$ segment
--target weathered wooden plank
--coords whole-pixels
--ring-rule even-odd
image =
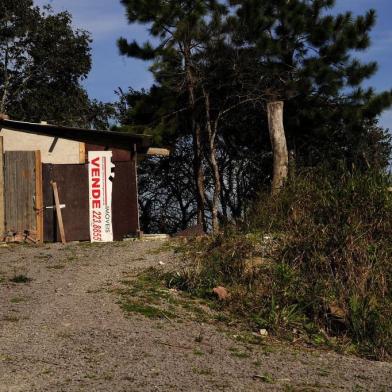
[[[146,155],[151,156],[160,156],[165,157],[170,156],[170,151],[169,149],[161,148],[149,148]]]
[[[4,189],[4,155],[3,142],[3,138],[4,137],[0,136],[0,240],[3,240],[5,235],[5,203],[4,196],[5,198]]]
[[[58,190],[56,182],[52,182],[52,184],[54,196],[56,210],[57,220],[60,232],[61,240],[64,245],[66,242],[64,227],[63,222],[61,209],[59,197]]]
[[[80,142],[79,145],[79,163],[81,164],[85,164],[86,162],[86,147],[85,143]]]
[[[127,162],[119,162],[115,163],[113,186],[112,204],[113,218],[113,224],[114,240],[119,241],[128,235],[136,235],[139,230],[139,222],[138,207],[137,188],[136,165],[136,160],[135,158]]]
[[[41,152],[36,150],[35,155],[35,186],[36,184],[35,191],[35,202],[36,218],[37,236],[36,241],[42,243],[44,240],[44,228],[43,195],[42,170]]]
[[[21,234],[27,232],[36,234],[37,224],[35,206],[35,194],[36,190],[35,177],[35,173],[36,159],[35,152],[17,152],[6,152],[4,155],[4,167],[5,211],[5,221],[6,231]]]

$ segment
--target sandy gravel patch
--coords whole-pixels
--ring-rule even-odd
[[[138,314],[125,315],[119,305],[116,291],[125,277],[133,276],[149,267],[172,266],[177,262],[171,251],[161,251],[162,242],[126,242],[106,245],[73,244],[65,245],[46,245],[41,247],[13,246],[0,248],[0,392],[68,391],[247,391],[392,391],[392,364],[373,362],[353,357],[340,356],[330,352],[296,349],[277,344],[251,345],[236,341],[231,332],[205,320],[171,319],[150,319]],[[9,280],[18,276],[32,279],[23,283],[14,283]]]

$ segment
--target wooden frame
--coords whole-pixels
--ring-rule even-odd
[[[42,168],[41,153],[38,149],[35,153],[35,199],[36,221],[36,228],[37,232],[36,237],[37,242],[42,243],[44,242],[44,216],[43,193]]]
[[[0,240],[3,241],[5,237],[6,233],[4,232],[6,231],[5,226],[5,200],[4,179],[4,157],[3,138],[4,137],[0,136]]]
[[[53,188],[55,204],[57,219],[58,225],[60,232],[61,240],[63,244],[66,244],[66,240],[64,226],[62,217],[62,213],[60,203],[58,190],[57,183],[52,181],[51,183]]]
[[[79,163],[81,164],[85,164],[86,162],[86,147],[85,143],[81,142],[79,144]]]
[[[132,158],[134,160],[135,176],[136,197],[136,205],[139,206],[139,194],[138,177],[138,169],[137,165],[138,159],[138,154],[136,145],[134,145],[134,150]],[[139,207],[137,209],[137,234],[140,238],[143,234],[140,230],[140,216]]]

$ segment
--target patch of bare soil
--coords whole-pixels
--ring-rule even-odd
[[[237,332],[209,319],[208,312],[192,312],[193,304],[181,304],[182,312],[177,312],[175,306],[159,315],[152,313],[148,303],[132,302],[132,278],[149,267],[165,268],[176,263],[175,257],[169,250],[161,251],[162,242],[126,242],[107,245],[71,244],[66,246],[56,245],[38,247],[14,246],[0,248],[0,392],[27,391],[223,391],[392,391],[392,364],[368,361],[354,357],[340,356],[335,353],[300,349],[265,341],[261,344],[251,344],[244,339],[234,339]],[[145,302],[154,302],[154,294],[143,298]]]

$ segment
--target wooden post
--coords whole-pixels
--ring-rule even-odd
[[[41,153],[39,150],[35,152],[35,183],[36,187],[35,192],[35,200],[36,218],[37,234],[36,238],[37,242],[42,243],[44,242],[44,215],[43,196],[42,173],[42,168]]]
[[[55,203],[57,219],[60,232],[61,240],[63,244],[66,244],[66,241],[64,228],[60,203],[57,185],[57,183],[52,181],[51,183],[53,188]]]
[[[134,144],[133,149],[133,153],[130,158],[134,160],[135,178],[136,195],[137,215],[137,234],[138,238],[141,238],[143,234],[142,234],[140,225],[140,221],[139,200],[139,196],[138,175],[138,170],[137,166],[138,162],[138,156],[136,144]]]
[[[283,116],[283,111],[284,105],[283,101],[279,101],[275,102],[269,102],[267,106],[269,129],[273,154],[273,171],[272,194],[277,194],[282,188],[288,177],[288,151],[284,127]]]
[[[81,142],[79,144],[79,163],[81,164],[85,164],[86,162],[86,147],[85,143]]]
[[[2,242],[5,237],[5,230],[6,232],[5,225],[5,199],[4,178],[4,153],[3,136],[0,136],[0,239]]]

